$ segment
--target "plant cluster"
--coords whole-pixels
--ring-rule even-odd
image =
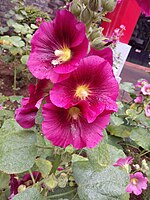
[[[120,85],[120,89],[130,94],[132,101],[124,101],[124,96],[121,97],[121,101],[117,101],[119,90],[119,86],[113,73],[113,58],[112,51],[108,44],[113,43],[114,37],[110,38],[105,38],[102,33],[102,29],[99,26],[99,22],[106,19],[105,14],[114,9],[117,2],[113,0],[101,1],[103,0],[86,0],[78,1],[74,0],[66,5],[66,9],[59,10],[53,20],[49,22],[39,19],[36,21],[41,23],[38,29],[34,32],[31,42],[31,51],[27,63],[28,69],[36,79],[36,84],[29,84],[28,88],[29,96],[25,97],[12,96],[8,98],[1,96],[0,101],[0,122],[1,126],[0,133],[1,138],[0,143],[0,195],[2,200],[25,200],[29,199],[46,200],[50,199],[63,200],[129,200],[132,195],[141,195],[146,200],[148,200],[149,196],[148,182],[150,179],[149,161],[150,141],[149,103],[150,99],[150,85],[147,80],[140,80],[136,86],[130,83],[124,83]],[[115,38],[120,36],[121,32],[116,30],[114,33]],[[14,119],[14,109],[10,109],[10,104],[16,106]],[[139,87],[139,93],[135,90]]]

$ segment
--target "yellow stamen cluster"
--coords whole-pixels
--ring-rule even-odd
[[[58,65],[59,64],[64,63],[70,60],[72,56],[71,51],[68,47],[64,47],[61,49],[57,50],[56,49],[54,53],[57,58],[56,60],[52,60],[52,64],[54,65]]]
[[[137,184],[138,180],[139,179],[133,178],[132,177],[131,182],[134,186],[135,185]]]
[[[75,96],[81,99],[81,100],[85,100],[90,94],[90,91],[88,86],[86,85],[80,85],[82,86],[78,86],[75,93]]]
[[[75,107],[73,107],[69,109],[68,114],[69,112],[69,117],[74,118],[72,119],[77,120],[80,115],[80,113],[81,113],[79,108]]]

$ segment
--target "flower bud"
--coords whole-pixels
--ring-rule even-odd
[[[102,36],[101,30],[97,29],[95,31],[94,29],[90,35],[90,40],[92,41],[97,38]]]
[[[93,40],[91,46],[92,44],[92,47],[97,49],[98,50],[103,49],[107,43],[108,42],[102,41],[101,37],[99,37]]]
[[[142,170],[144,173],[149,170],[148,164],[147,163],[145,159],[143,160],[142,161]]]
[[[102,0],[102,6],[104,11],[111,12],[114,10],[117,4],[117,0]]]
[[[75,2],[72,2],[69,10],[71,11],[69,12],[72,12],[76,17],[80,15],[82,8],[80,4]]]
[[[82,0],[82,2],[86,5],[88,5],[88,0]]]
[[[99,9],[101,5],[101,0],[89,0],[88,5],[90,10],[93,11],[97,12]]]
[[[86,24],[88,24],[90,22],[91,18],[91,14],[90,10],[86,7],[81,13],[81,21],[85,23]]]

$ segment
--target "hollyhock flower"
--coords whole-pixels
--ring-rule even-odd
[[[141,8],[142,12],[147,16],[150,16],[150,1],[148,0],[136,0],[138,4]]]
[[[7,198],[10,200],[17,194],[22,191],[24,190],[28,187],[33,185],[33,182],[30,174],[25,174],[23,178],[19,180],[19,179],[16,175],[12,174],[11,176],[10,174],[10,196]],[[33,174],[33,177],[35,181],[35,183],[38,182],[41,178],[41,173],[36,171],[35,171],[31,174]]]
[[[29,69],[34,76],[39,79],[49,79],[53,82],[58,82],[68,78],[69,73],[77,69],[77,64],[82,58],[86,56],[88,48],[88,40],[86,37],[86,31],[84,23],[78,21],[72,13],[66,10],[61,10],[57,12],[56,18],[50,22],[43,22],[35,33],[33,37],[31,42],[32,50],[27,63]]]
[[[136,87],[140,87],[141,88],[142,87],[146,84],[148,84],[148,81],[145,79],[144,79],[137,81],[137,82],[135,86]]]
[[[142,103],[143,99],[143,97],[144,96],[141,95],[137,96],[134,100],[134,102],[138,104],[139,102],[139,104]]]
[[[15,114],[15,118],[16,120],[19,124],[21,126],[24,128],[30,128],[34,126],[35,124],[35,118],[38,110],[41,104],[41,102],[46,95],[48,95],[51,82],[48,80],[39,80],[36,86],[32,84],[30,84],[28,89],[30,94],[30,97],[23,98],[21,104],[22,105],[20,108],[16,109]]]
[[[118,166],[126,169],[128,173],[129,167],[129,165],[132,163],[133,159],[131,156],[129,156],[125,158],[121,158],[116,161],[116,163],[112,166],[116,166],[114,167]]]
[[[74,148],[79,149],[86,147],[91,148],[95,147],[102,139],[103,137],[102,131],[108,124],[110,120],[110,114],[109,114],[105,111],[98,116],[93,123],[88,123],[85,117],[87,114],[87,107],[88,105],[86,101],[82,101],[78,104],[74,106],[67,109],[57,107],[49,101],[45,104],[42,109],[42,114],[44,118],[44,119],[42,123],[42,130],[45,137],[53,143],[53,145],[57,146],[64,147],[64,148],[71,144]]]
[[[145,109],[145,113],[147,117],[150,117],[150,104],[149,104],[145,107],[144,111]]]
[[[145,84],[141,89],[141,91],[143,94],[144,95],[149,95],[150,97],[150,84]]]
[[[88,110],[89,112],[87,116],[86,116],[89,123],[94,121],[97,116],[105,110],[109,111],[111,113],[117,110],[116,100],[118,96],[118,84],[113,74],[112,68],[110,64],[104,59],[97,56],[89,56],[84,59],[80,62],[78,70],[74,71],[68,79],[61,82],[55,84],[50,92],[50,99],[56,106],[61,107],[68,108],[75,105],[84,99],[89,105]]]
[[[126,192],[131,193],[133,192],[135,195],[140,195],[142,192],[142,188],[144,191],[147,187],[147,184],[148,180],[146,176],[145,178],[141,172],[138,172],[134,174],[130,174],[130,182],[127,187],[126,190]]]
[[[112,49],[108,47],[101,50],[97,50],[92,47],[91,46],[90,51],[88,55],[88,56],[95,55],[96,55],[103,58],[109,62],[111,66],[112,64],[113,66],[113,54]]]

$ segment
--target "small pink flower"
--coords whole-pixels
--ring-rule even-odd
[[[141,91],[143,94],[144,95],[149,95],[150,97],[150,84],[145,84],[141,89]]]
[[[129,164],[131,164],[133,160],[134,159],[130,156],[129,156],[125,158],[121,158],[117,160],[117,162],[112,166],[116,166],[114,167],[119,166],[127,169]]]
[[[134,100],[134,102],[138,104],[139,102],[139,104],[142,103],[143,99],[143,97],[144,96],[141,95],[137,96]]]
[[[133,192],[135,195],[140,195],[142,192],[142,188],[144,191],[147,187],[148,178],[143,176],[144,175],[140,172],[138,172],[134,174],[130,174],[130,182],[127,187],[126,190],[126,192],[131,193]]]
[[[69,73],[77,69],[77,65],[82,58],[86,56],[88,48],[88,40],[86,36],[86,28],[84,23],[78,21],[72,13],[66,10],[59,10],[56,15],[56,17],[53,21],[49,22],[43,22],[35,33],[32,39],[31,44],[32,48],[27,64],[31,72],[36,78],[41,79],[50,79],[54,83],[59,82],[69,77]]]
[[[3,110],[3,107],[0,103],[0,110]]]
[[[36,19],[36,26],[40,26],[41,23],[46,21],[44,20],[46,19],[39,17],[37,18]]]
[[[139,87],[140,88],[144,86],[144,85],[149,83],[148,82],[146,79],[144,79],[137,81],[137,82],[135,86],[135,87]]]
[[[100,57],[96,56],[90,56],[83,59],[79,64],[78,70],[72,72],[69,78],[59,83],[54,84],[53,88],[50,92],[50,98],[53,104],[59,107],[68,108],[73,106],[77,104],[83,100],[88,103],[88,108],[87,119],[89,123],[93,122],[99,114],[105,110],[111,113],[116,112],[118,108],[116,102],[118,95],[118,84],[113,74],[112,67],[107,61]]]
[[[145,109],[145,115],[148,117],[150,117],[150,104],[149,104],[145,107],[144,111]]]
[[[43,106],[42,110],[42,114],[44,118],[43,122],[42,123],[42,131],[45,137],[53,143],[53,145],[57,146],[64,147],[64,148],[71,144],[72,144],[74,148],[79,149],[86,147],[88,148],[92,148],[96,146],[103,138],[102,130],[107,126],[110,120],[110,115],[109,113],[105,111],[98,116],[92,123],[88,123],[88,122],[85,117],[87,115],[88,105],[86,101],[83,101],[76,105],[67,109],[57,107],[49,101],[48,97],[47,99],[47,103]]]
[[[150,16],[150,0],[136,0],[139,5],[140,6],[142,11],[146,16]]]

